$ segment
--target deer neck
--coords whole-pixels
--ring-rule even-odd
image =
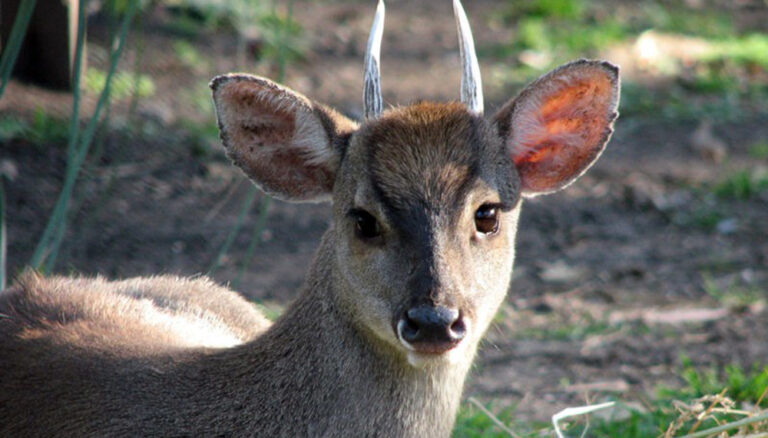
[[[357,436],[449,436],[462,392],[463,383],[475,350],[468,351],[468,357],[459,363],[428,366],[419,369],[409,365],[403,353],[360,327],[353,316],[344,310],[337,299],[340,288],[349,287],[335,275],[332,229],[324,237],[300,297],[263,337],[255,342],[251,352],[258,356],[252,360],[269,363],[274,368],[288,370],[269,377],[277,387],[295,389],[297,396],[290,405],[305,411],[302,418],[311,418],[315,428],[306,432],[322,434],[324,426],[342,430],[358,430]],[[323,426],[326,419],[331,423]]]

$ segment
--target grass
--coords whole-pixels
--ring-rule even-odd
[[[110,93],[110,100],[114,102],[126,99],[134,95],[134,88],[138,97],[143,98],[150,97],[154,95],[156,91],[156,87],[151,77],[144,75],[135,76],[133,72],[119,71],[113,74]],[[85,94],[99,95],[105,87],[107,76],[107,72],[96,68],[89,68],[86,72],[84,79]]]
[[[557,308],[545,314],[538,314],[529,310],[523,311],[509,311],[504,304],[494,319],[494,324],[502,325],[509,324],[508,328],[516,339],[543,341],[581,341],[596,335],[610,335],[616,333],[631,333],[636,335],[647,333],[648,327],[641,323],[625,322],[610,322],[607,314],[597,316],[588,310],[572,308],[566,309]]]
[[[622,328],[618,325],[612,325],[605,321],[595,320],[590,317],[586,316],[583,321],[563,324],[554,324],[548,327],[531,327],[515,331],[516,336],[522,339],[529,339],[545,341],[577,341],[582,340],[592,335],[605,334],[615,332]]]
[[[195,70],[208,66],[208,61],[197,49],[194,45],[187,41],[179,39],[173,43],[173,51],[175,55],[184,66],[194,71]]]
[[[285,75],[284,70],[285,66],[304,57],[305,47],[305,42],[301,25],[293,19],[292,7],[293,2],[289,0],[286,14],[280,14],[274,6],[270,12],[260,17],[258,22],[264,39],[264,47],[262,51],[262,57],[275,63],[278,67],[277,80],[282,81]]]
[[[614,414],[607,412],[589,419],[580,418],[565,425],[567,436],[642,438],[659,436],[680,437],[727,423],[743,420],[748,414],[755,415],[768,406],[768,366],[753,365],[749,370],[733,364],[718,368],[713,367],[705,368],[696,367],[688,358],[683,356],[679,373],[682,384],[679,388],[659,387],[654,400],[647,402],[643,408],[617,403]],[[461,405],[452,437],[457,438],[497,438],[513,436],[528,437],[555,436],[550,425],[536,422],[521,422],[516,420],[515,406],[498,407],[493,404],[479,405],[471,399]],[[734,436],[739,431],[768,432],[768,422],[764,420],[755,425],[729,428],[721,435],[706,433],[700,436]],[[512,429],[512,435],[498,427],[498,421]],[[744,406],[753,406],[745,410]]]
[[[712,9],[687,7],[685,3],[680,1],[665,2],[657,1],[650,1],[639,5],[639,10],[634,17],[633,27],[636,31],[645,28],[652,28],[665,32],[682,34],[706,38],[726,38],[732,36],[736,31],[731,17]]]
[[[735,120],[757,112],[768,113],[768,34],[747,30],[741,34],[730,16],[712,8],[694,8],[682,1],[661,2],[657,1],[611,4],[611,11],[607,13],[607,2],[596,0],[538,0],[510,1],[504,3],[490,21],[491,26],[512,28],[514,32],[509,41],[478,47],[480,57],[499,61],[495,75],[502,89],[512,86],[520,86],[548,70],[568,60],[583,57],[604,57],[608,49],[632,46],[641,34],[649,30],[664,34],[695,39],[709,48],[702,53],[692,54],[686,59],[665,59],[665,73],[654,90],[646,83],[634,84],[625,80],[623,85],[621,111],[623,116],[647,116],[686,120],[695,119],[707,114],[722,120]]]
[[[685,226],[689,224],[693,225],[708,231],[715,231],[717,227],[723,220],[727,220],[728,216],[717,209],[709,206],[702,206],[696,208],[691,214],[690,216],[679,221],[680,225]]]
[[[7,242],[6,219],[5,221],[6,213],[6,206],[4,185],[3,181],[5,176],[0,172],[0,291],[5,289],[7,282],[7,275],[6,271],[7,265]]]
[[[733,172],[714,185],[711,190],[718,198],[723,199],[745,200],[751,198],[768,189],[768,174],[756,170],[752,171],[744,169]]]
[[[733,401],[747,403],[764,408],[768,408],[768,401],[765,397],[765,393],[768,388],[768,367],[755,364],[750,368],[746,369],[734,364],[727,365],[720,369],[712,367],[702,369],[695,367],[690,359],[684,356],[681,358],[682,366],[681,377],[686,384],[680,389],[659,388],[660,397],[668,398],[672,397],[681,398],[699,398],[726,390],[726,393]]]
[[[768,158],[768,140],[761,140],[749,146],[748,151],[749,156],[753,158],[760,159],[764,159]]]
[[[7,115],[0,117],[0,142],[8,142],[12,140],[21,140],[36,146],[41,146],[50,147],[65,142],[69,134],[69,121],[48,114],[43,108],[39,107],[34,110],[31,120],[27,120],[13,115]]]
[[[515,421],[515,406],[509,406],[498,409],[493,404],[483,405],[476,401],[466,401],[460,408],[452,435],[455,438],[485,438],[508,437],[509,433],[501,429],[496,423],[500,422],[507,425],[513,425]],[[524,425],[521,427],[513,427],[514,431],[519,434],[525,433],[525,429],[531,425]]]
[[[768,35],[761,33],[752,33],[742,36],[731,36],[727,38],[716,42],[710,51],[704,55],[701,59],[708,62],[725,60],[748,66],[758,66],[764,69],[768,67]]]
[[[564,421],[565,436],[614,437],[680,437],[730,422],[745,421],[746,414],[757,415],[768,406],[764,392],[768,392],[768,366],[760,363],[747,368],[734,364],[719,366],[696,364],[686,357],[681,357],[677,373],[679,384],[671,386],[659,386],[652,395],[627,393],[619,398],[606,392],[597,393],[597,402],[616,401],[616,408],[595,414],[588,420],[582,417]],[[681,329],[668,326],[657,327],[631,323],[610,324],[607,318],[595,318],[572,303],[565,308],[555,307],[551,313],[541,314],[520,310],[512,324],[515,336],[542,341],[579,341],[594,335],[602,336],[620,332],[622,337],[631,337],[641,333],[649,333],[667,339],[680,337]],[[462,403],[453,434],[454,438],[477,437],[527,437],[556,436],[550,423],[522,420],[514,404],[504,405],[494,400],[479,407],[474,399]],[[720,286],[704,274],[704,287],[707,293],[723,305],[738,311],[765,298],[765,291],[735,284]],[[736,424],[730,426],[723,436],[734,436],[736,431],[754,427]],[[768,425],[763,418],[755,429],[768,433]],[[512,430],[514,435],[504,431],[496,425],[499,421]],[[570,378],[562,378],[560,387],[570,386]],[[546,412],[535,416],[544,417],[555,413]],[[715,437],[712,432],[701,436]]]
[[[713,181],[693,185],[683,184],[693,198],[685,206],[677,208],[670,212],[669,218],[672,223],[681,227],[694,226],[711,232],[716,231],[722,234],[728,234],[738,231],[742,222],[738,211],[739,203],[749,201],[758,200],[768,194],[768,169],[759,164],[753,167],[744,167],[728,170],[724,167],[723,176],[713,177]],[[762,149],[765,144],[758,142],[749,148],[748,153],[752,157],[759,159],[763,158],[761,154],[768,153]]]
[[[218,127],[215,120],[215,117],[212,113],[210,121],[203,123],[197,123],[182,119],[178,124],[178,128],[183,134],[185,142],[189,149],[189,153],[194,157],[204,160],[211,155],[212,148],[211,145],[214,144],[218,149],[219,133]]]

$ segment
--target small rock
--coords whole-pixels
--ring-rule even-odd
[[[544,265],[538,276],[543,280],[549,282],[555,282],[564,283],[576,281],[584,276],[584,271],[581,269],[576,267],[570,266],[561,260],[559,260],[553,263]]]
[[[738,230],[738,221],[734,218],[728,218],[722,220],[717,223],[716,228],[719,233],[724,235],[731,234]]]

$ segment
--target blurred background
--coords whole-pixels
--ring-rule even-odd
[[[493,325],[470,378],[456,436],[507,436],[478,405],[491,410],[521,435],[535,434],[558,408],[590,401],[619,400],[622,406],[590,426],[594,436],[655,436],[680,414],[669,400],[690,400],[725,389],[737,406],[760,408],[768,382],[768,312],[765,308],[768,280],[768,0],[467,0],[465,5],[474,33],[489,115],[539,75],[574,58],[603,58],[621,66],[623,84],[619,119],[606,153],[587,175],[565,191],[526,202],[521,219],[515,275],[506,302]],[[219,141],[208,81],[217,74],[242,71],[270,77],[357,120],[361,117],[362,63],[375,2],[344,0],[222,0],[112,1],[3,0],[0,114],[0,186],[5,275],[9,283],[27,264],[55,274],[103,275],[111,278],[168,273],[187,275],[206,274],[252,298],[276,316],[295,295],[331,214],[326,204],[286,204],[263,196],[227,161]],[[389,0],[382,50],[382,81],[385,104],[395,106],[423,99],[444,101],[459,99],[459,54],[452,7],[448,0]],[[26,39],[12,28],[23,29],[25,14],[31,17]]]

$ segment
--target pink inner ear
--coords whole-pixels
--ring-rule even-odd
[[[562,72],[562,77],[546,79],[531,90],[531,96],[521,96],[522,103],[513,116],[513,133],[510,141],[512,157],[520,175],[524,191],[533,194],[550,192],[562,188],[577,178],[599,155],[611,131],[610,124],[614,118],[615,84],[611,77],[602,69],[589,66],[573,72]]]

